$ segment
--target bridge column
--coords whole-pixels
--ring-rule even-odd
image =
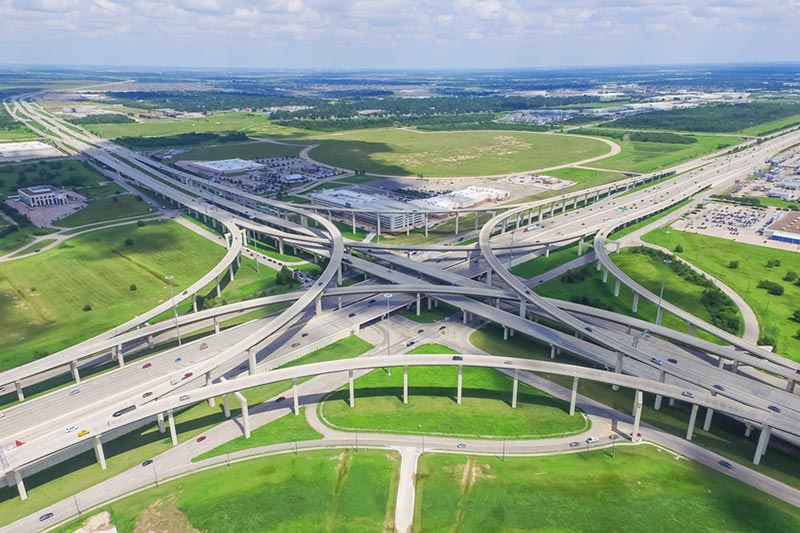
[[[462,402],[462,397],[463,367],[462,365],[458,365],[457,391],[457,403],[459,406]]]
[[[235,394],[240,403],[242,414],[243,434],[246,440],[251,437],[251,430],[249,414],[249,409],[247,400],[245,396],[239,392],[233,394]]]
[[[615,282],[614,291],[614,295],[615,297],[619,297],[620,287],[621,283],[619,279],[616,279]]]
[[[315,299],[315,312],[316,316],[320,316],[322,312],[322,296],[320,293]]]
[[[256,372],[256,367],[257,363],[256,358],[256,351],[253,346],[247,349],[248,363],[248,374],[253,376]]]
[[[578,389],[579,379],[576,375],[573,379],[573,382],[571,390],[570,403],[569,415],[574,416],[575,411],[576,407],[577,395]]]
[[[410,236],[410,231],[412,224],[412,214],[410,213],[406,213],[406,236]]]
[[[213,317],[213,321],[215,334],[218,334],[220,331],[220,325],[219,320],[217,317]]]
[[[338,300],[337,304],[338,310],[341,310],[343,307],[343,301],[342,296],[338,296],[337,299]]]
[[[148,349],[151,349],[155,347],[154,339],[152,335],[148,335],[147,337],[147,341]]]
[[[170,434],[171,442],[173,446],[177,446],[178,442],[175,423],[174,419],[173,410],[169,409],[167,412],[167,416]]]
[[[158,427],[160,433],[165,433],[166,429],[165,425],[164,414],[163,412],[159,412],[156,416]]]
[[[101,436],[96,434],[93,439],[93,445],[97,461],[99,463],[102,470],[106,470],[107,466],[102,445]]]
[[[225,417],[228,418],[230,417],[230,412],[229,395],[227,394],[223,394],[223,412]]]
[[[689,334],[693,336],[695,335],[695,326],[693,323],[689,322],[687,322],[689,330]]]
[[[711,426],[712,420],[714,414],[714,410],[711,408],[707,408],[706,411],[703,427],[704,432],[705,431],[709,431]]]
[[[115,348],[118,365],[121,369],[122,368],[126,365],[125,364],[124,356],[122,348],[122,344],[118,344]]]
[[[527,309],[527,303],[524,299],[520,301],[519,316],[520,318],[524,318],[526,317]]]
[[[297,378],[293,378],[293,407],[295,416],[299,415],[299,400],[297,388]]]
[[[284,253],[284,239],[281,237],[278,238],[278,243],[279,253],[283,255]]]
[[[220,297],[221,293],[220,282],[219,276],[217,276],[215,277],[216,285],[216,297]]]
[[[503,326],[503,340],[508,340],[509,334],[509,329],[507,326]]]
[[[198,312],[197,301],[197,297],[196,293],[192,295],[192,308],[194,313],[196,313]]]
[[[751,434],[752,430],[752,424],[749,422],[745,422],[745,432],[744,436],[747,438],[749,438]]]
[[[550,253],[551,244],[547,244],[545,248],[545,257],[549,257]]]
[[[584,242],[582,236],[581,238],[578,242],[578,249],[577,254],[579,257],[582,256],[583,252],[583,246]]]
[[[378,239],[380,239],[381,233],[381,221],[380,212],[376,212],[376,227]]]
[[[600,271],[602,269],[602,265],[600,261],[598,260],[596,263],[596,271]]]
[[[354,210],[352,213],[352,233],[356,234],[356,216]]]
[[[348,373],[349,393],[349,402],[350,408],[354,408],[354,371],[350,369]]]
[[[564,214],[566,210],[567,200],[565,199],[562,204],[561,213]]]
[[[342,285],[343,277],[343,269],[341,263],[340,264],[337,270],[337,286],[341,286]]]
[[[556,203],[554,200],[554,202],[550,204],[550,218],[552,218],[553,217]]]
[[[462,321],[465,325],[466,324],[468,319],[467,317],[468,315],[466,310],[462,310]]]
[[[540,222],[541,223],[543,219],[543,206],[541,206],[539,207],[538,216],[538,222]]]
[[[698,404],[693,404],[692,407],[689,421],[687,430],[686,439],[687,440],[691,441],[693,434],[695,424],[698,410]]]
[[[16,391],[18,398],[19,401],[23,401],[25,399],[22,386],[21,385],[20,381],[15,381],[14,383]]]
[[[602,279],[603,284],[607,283],[608,277],[608,269],[603,268]]]
[[[233,263],[232,262],[229,266],[230,281],[234,281],[235,278],[234,273]]]
[[[753,461],[754,464],[756,465],[760,464],[761,457],[765,454],[771,434],[771,427],[764,425],[761,430]]]
[[[430,310],[432,309],[433,298],[430,296],[428,296],[427,299],[427,309]]]
[[[460,215],[459,211],[456,211],[455,214],[455,230],[454,234],[457,235],[459,232],[459,221]]]
[[[656,410],[660,410],[662,401],[662,395],[658,394],[655,395],[654,408]],[[660,383],[664,383],[666,374],[662,369],[659,376],[659,381]]]
[[[634,419],[633,428],[631,439],[631,442],[636,443],[642,440],[638,436],[641,418],[642,409],[643,403],[643,395],[641,390],[636,390],[635,395],[633,410],[633,415]]]
[[[787,384],[785,390],[790,393],[794,393],[795,383],[794,379],[792,377],[788,377],[790,378],[787,378]]]
[[[424,227],[425,237],[428,238],[428,224],[429,216],[427,212],[424,215]]]
[[[519,382],[518,373],[518,369],[514,369],[512,389],[512,398],[511,407],[516,409],[517,405],[518,391]]]
[[[408,365],[404,365],[403,382],[403,402],[404,404],[408,404]]]
[[[491,286],[492,282],[492,271],[491,267],[487,270],[486,277],[486,284],[490,286]]]
[[[82,381],[81,380],[77,363],[77,361],[72,361],[69,363],[69,367],[73,377],[76,383],[80,383]]]
[[[213,383],[212,382],[211,372],[209,371],[205,373],[205,386],[209,386]],[[207,400],[209,407],[215,407],[215,399],[214,397],[211,397]]]
[[[620,374],[622,373],[623,361],[623,356],[622,352],[617,352],[617,358],[615,368],[615,373]],[[612,385],[612,389],[616,391],[620,389],[619,385]]]
[[[556,355],[556,347],[555,345],[551,345],[550,348],[550,357],[551,359],[555,359]]]
[[[657,309],[656,324],[659,325],[661,324],[662,318],[662,308],[660,304]]]
[[[416,316],[420,316],[421,312],[421,295],[420,293],[416,293]]]
[[[19,495],[21,500],[27,500],[27,492],[23,480],[22,476],[18,470],[10,470],[6,476],[8,486],[16,485]]]

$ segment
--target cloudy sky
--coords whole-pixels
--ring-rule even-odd
[[[210,67],[305,68],[484,68],[800,60],[800,0],[283,0],[0,0],[0,63]]]

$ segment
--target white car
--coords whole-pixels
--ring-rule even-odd
[[[597,442],[599,442],[600,439],[597,437],[595,436],[591,436],[586,439],[586,443],[589,444]]]
[[[76,429],[78,429],[76,425],[71,425],[65,429],[65,433],[71,433],[78,430]]]

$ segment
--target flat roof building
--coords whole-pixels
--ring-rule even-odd
[[[346,190],[326,190],[312,193],[309,196],[314,204],[335,208],[358,209],[367,211],[356,215],[356,221],[366,225],[377,227],[379,218],[381,230],[390,231],[400,231],[418,226],[424,223],[424,214],[414,212],[416,206],[393,200],[387,197],[372,195]],[[389,213],[385,211],[401,211],[398,213]]]
[[[19,200],[30,207],[38,207],[50,205],[63,205],[67,204],[67,196],[65,191],[49,185],[42,185],[38,186],[25,187],[18,189]]]
[[[192,161],[185,164],[190,168],[205,173],[227,175],[254,171],[263,169],[265,165],[251,161],[235,158],[231,159],[212,161]]]

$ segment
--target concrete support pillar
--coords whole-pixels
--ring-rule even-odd
[[[669,407],[674,407],[675,403],[675,399],[674,398],[670,398],[668,403]]]
[[[555,206],[556,205],[555,200],[554,202],[550,204],[550,218],[552,218],[554,214]]]
[[[159,412],[156,417],[157,422],[160,434],[161,433],[165,433],[166,429],[165,424],[164,414],[163,412]]]
[[[752,428],[753,427],[751,423],[749,422],[745,422],[745,437],[748,438],[751,436]]]
[[[582,237],[578,242],[578,249],[577,254],[579,257],[582,256],[583,252],[583,245],[584,243]]]
[[[416,316],[420,316],[421,312],[421,295],[420,293],[416,293]]]
[[[761,457],[763,456],[766,451],[771,433],[771,428],[766,425],[762,427],[754,457],[753,462],[756,465],[760,464]]]
[[[507,326],[503,326],[503,340],[508,340],[509,334],[509,329]]]
[[[659,305],[657,309],[656,324],[659,325],[661,324],[663,312],[662,309],[663,308]]]
[[[454,234],[457,235],[459,232],[459,222],[460,214],[457,210],[455,213],[455,230]]]
[[[433,298],[429,296],[427,298],[427,309],[430,310],[432,309]]]
[[[466,310],[462,310],[462,321],[465,325],[467,322],[467,312]]]
[[[695,334],[695,325],[691,323],[688,323],[689,333],[690,335],[694,336]]]
[[[153,349],[155,346],[154,339],[152,335],[148,335],[147,337],[147,341],[148,349]]]
[[[278,238],[278,247],[279,253],[283,255],[284,253],[284,242],[283,238]]]
[[[256,356],[256,351],[254,347],[250,347],[247,351],[248,359],[248,374],[253,376],[256,372],[256,367],[257,363]]]
[[[519,317],[524,319],[526,317],[527,311],[527,303],[524,299],[520,301],[519,313]]]
[[[16,392],[18,397],[18,401],[22,401],[26,398],[24,396],[23,389],[20,382],[19,381],[15,381],[14,383]]]
[[[352,217],[352,233],[356,234],[356,217],[355,212],[353,212],[351,213]]]
[[[381,221],[380,212],[376,213],[376,220],[377,220],[376,225],[377,235],[379,239],[381,235]]]
[[[787,379],[787,384],[785,390],[793,395],[795,386],[795,382],[791,377]]]
[[[297,386],[297,378],[293,378],[293,406],[295,416],[299,415],[299,400]]]
[[[725,361],[725,357],[724,359],[722,355],[720,355],[717,364],[718,368],[722,369],[724,367]]]
[[[251,432],[248,403],[247,400],[243,394],[237,392],[236,395],[240,403],[242,415],[243,432],[245,439],[249,439],[251,436]]]
[[[7,477],[7,482],[9,486],[16,485],[19,495],[21,500],[27,500],[27,492],[23,480],[22,476],[18,470],[13,470],[8,472]]]
[[[698,405],[693,403],[692,407],[689,421],[687,430],[686,439],[690,441],[692,438],[698,410]]]
[[[172,409],[167,411],[167,416],[168,422],[171,441],[173,446],[177,446],[178,442],[176,428]]]
[[[408,366],[406,365],[404,366],[403,381],[403,402],[404,404],[408,404]]]
[[[607,283],[608,277],[608,269],[603,268],[602,279],[603,284]]]
[[[219,320],[217,317],[213,317],[213,321],[215,334],[218,334],[220,331],[220,325]]]
[[[343,301],[342,296],[338,296],[337,299],[337,304],[338,310],[341,310],[343,307]]]
[[[492,270],[490,267],[487,271],[486,276],[486,284],[490,286],[492,285]]]
[[[549,257],[550,253],[551,244],[547,244],[545,248],[545,257]]]
[[[125,364],[124,356],[122,348],[122,344],[120,344],[116,346],[116,353],[118,365],[121,369],[122,368],[126,365]]]
[[[69,363],[69,366],[72,376],[76,383],[80,383],[81,380],[77,363],[77,361],[73,361]]]
[[[320,293],[315,299],[315,312],[316,316],[320,316],[322,312],[322,296]]]
[[[543,219],[543,207],[541,206],[539,207],[538,216],[538,222],[540,222],[541,223]]]
[[[337,286],[341,286],[342,285],[343,277],[343,269],[342,264],[340,264],[337,270]]]
[[[107,466],[100,434],[93,437],[93,445],[97,461],[99,463],[102,470],[106,470]]]
[[[570,403],[569,415],[574,416],[575,411],[576,407],[577,395],[578,389],[579,379],[576,375],[573,379],[573,382],[571,390]]]
[[[551,359],[555,359],[556,355],[556,347],[555,345],[551,345],[550,348],[550,357]]]
[[[711,426],[712,420],[714,414],[714,410],[711,408],[707,408],[706,411],[703,427],[704,432],[705,431],[709,431]]]
[[[655,397],[654,408],[656,410],[660,410],[662,401],[662,395],[658,394],[657,393]],[[660,384],[665,382],[666,374],[663,370],[660,370],[659,379]]]
[[[230,410],[229,395],[227,394],[223,394],[223,412],[225,417],[228,418],[230,417]]]
[[[216,297],[220,297],[221,293],[220,280],[218,276],[215,278],[216,284]]]
[[[602,269],[602,265],[599,260],[598,262],[597,260],[596,265],[596,271],[600,271]]]
[[[639,294],[635,292],[634,293],[633,295],[632,312],[636,313],[638,310],[639,298]]]
[[[643,401],[643,395],[641,390],[636,390],[635,395],[633,410],[633,415],[634,419],[632,435],[631,441],[635,443],[640,441],[640,437],[638,437],[639,429],[640,425]]]
[[[620,374],[622,373],[623,363],[623,353],[621,352],[617,352],[617,357],[615,367],[615,373]],[[619,390],[619,386],[617,385],[612,385],[612,389],[616,391],[617,390]]]
[[[616,279],[615,282],[614,291],[614,295],[615,297],[619,297],[619,295],[621,283],[619,279]]]
[[[354,373],[353,369],[348,371],[349,394],[349,404],[351,408],[354,408]]]
[[[211,371],[205,373],[205,386],[210,386],[212,383]],[[212,397],[207,400],[209,407],[215,407],[215,399],[216,398]]]
[[[458,365],[457,389],[457,404],[460,405],[462,400],[462,395],[463,369],[463,365]]]
[[[518,373],[518,369],[514,369],[512,389],[512,397],[511,408],[517,408],[518,388],[519,382]]]
[[[426,212],[424,216],[424,227],[425,237],[428,238],[428,218],[429,216],[427,212]]]

